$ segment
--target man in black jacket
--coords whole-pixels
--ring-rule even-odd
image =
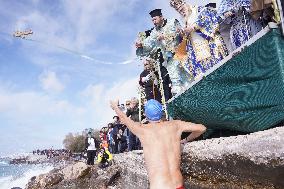
[[[120,123],[119,117],[118,116],[114,116],[113,119],[114,122],[113,123],[112,137],[114,142],[113,148],[112,151],[113,149],[112,153],[115,154],[119,153],[118,148],[118,133],[119,129],[123,126]]]
[[[139,114],[138,99],[134,97],[134,98],[131,99],[130,107],[127,111],[126,113],[127,117],[128,117],[135,122],[139,122]],[[129,138],[129,142],[128,151],[136,150],[136,149],[140,148],[140,141],[136,141],[138,140],[136,136],[130,131],[129,132],[128,136]]]

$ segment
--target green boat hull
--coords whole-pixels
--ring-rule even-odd
[[[170,116],[175,119],[179,119],[196,123],[201,123],[207,126],[208,129],[229,130],[243,132],[254,132],[270,128],[278,124],[284,120],[284,39],[279,29],[273,29],[264,35],[237,55],[232,58],[210,74],[168,103],[168,111]]]

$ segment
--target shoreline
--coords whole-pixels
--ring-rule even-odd
[[[181,167],[185,182],[185,186],[191,188],[217,189],[222,188],[228,188],[236,189],[242,187],[250,189],[259,188],[273,189],[284,187],[284,183],[281,179],[284,174],[284,126],[275,128],[249,134],[196,141],[186,144],[183,149]],[[49,173],[32,178],[29,183],[27,189],[35,189],[46,188],[53,189],[57,188],[68,189],[75,188],[86,189],[99,188],[126,189],[130,188],[143,189],[150,187],[144,163],[143,153],[134,151],[114,155],[113,165],[101,170],[97,165],[89,166],[82,162],[72,162],[68,165],[54,170]]]

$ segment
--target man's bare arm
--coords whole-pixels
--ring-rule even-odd
[[[179,125],[180,130],[181,134],[183,132],[191,132],[191,133],[186,139],[186,141],[192,141],[196,138],[198,137],[206,131],[206,127],[205,126],[201,124],[197,124],[189,122],[180,121],[178,125]]]
[[[127,116],[124,112],[119,109],[118,105],[118,101],[111,101],[110,104],[111,102],[111,107],[116,113],[118,117],[119,117],[123,124],[125,124],[130,130],[132,132],[136,135],[138,135],[138,136],[142,134],[142,129],[140,123],[137,123],[132,120],[128,117]]]

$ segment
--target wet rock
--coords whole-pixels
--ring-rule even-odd
[[[9,161],[10,164],[32,164],[49,163],[50,161],[50,159],[46,159],[48,158],[44,155],[37,155],[29,154],[29,155],[22,157],[18,157],[14,158]]]
[[[9,161],[9,164],[23,164],[27,163],[27,157],[22,157],[20,158],[15,158]]]

